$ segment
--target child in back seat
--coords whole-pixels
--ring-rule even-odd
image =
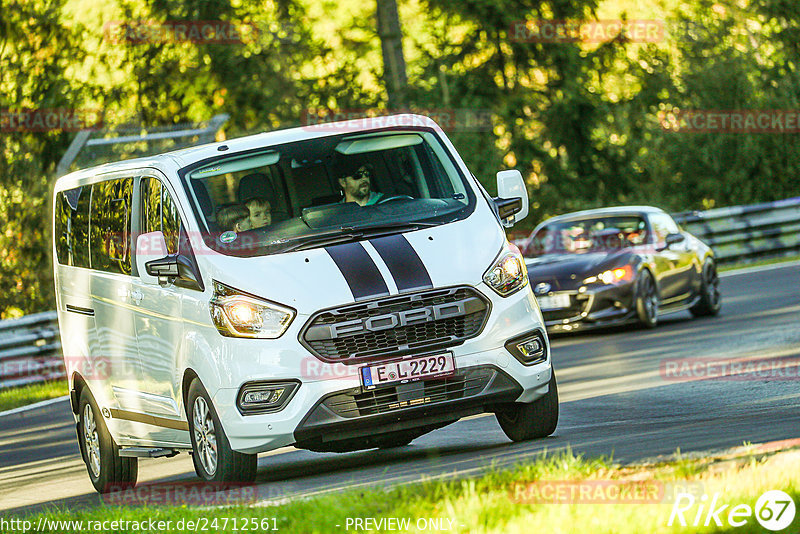
[[[250,212],[246,206],[241,204],[232,204],[220,208],[216,216],[216,220],[218,225],[222,231],[228,231],[243,232],[251,229],[252,225],[250,219]]]
[[[271,225],[271,204],[265,197],[255,197],[246,201],[245,204],[249,211],[249,215],[252,228],[259,228]]]

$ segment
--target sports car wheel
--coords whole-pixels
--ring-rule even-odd
[[[700,291],[700,300],[689,311],[696,317],[703,316],[710,316],[717,315],[721,308],[721,294],[719,288],[719,279],[716,267],[714,262],[710,260],[703,266],[703,272]]]
[[[636,297],[636,310],[638,319],[640,324],[647,328],[653,328],[657,325],[658,319],[658,309],[659,301],[655,282],[649,271],[645,270],[641,273],[637,286]]]

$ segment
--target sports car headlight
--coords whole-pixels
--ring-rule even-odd
[[[633,277],[633,268],[629,265],[625,265],[625,266],[605,271],[596,276],[589,277],[583,280],[583,284],[590,284],[600,282],[606,285],[610,285],[625,281],[630,281]]]
[[[244,293],[218,282],[214,281],[214,293],[210,303],[210,308],[212,319],[216,327],[221,334],[228,337],[239,337],[273,339],[280,337],[286,330],[296,315],[294,310]]]
[[[506,297],[526,286],[528,282],[527,271],[524,260],[517,247],[512,244],[508,244],[495,262],[484,275],[483,280],[488,285],[501,296]]]

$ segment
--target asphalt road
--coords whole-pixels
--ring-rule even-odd
[[[554,338],[553,357],[559,381],[562,414],[554,437],[516,445],[505,437],[492,415],[469,418],[415,440],[410,446],[399,449],[338,454],[320,454],[288,448],[259,456],[258,488],[261,499],[278,499],[322,493],[365,485],[391,485],[432,477],[469,476],[491,465],[507,466],[542,453],[567,448],[589,456],[607,455],[622,463],[644,460],[681,451],[702,451],[800,437],[800,378],[788,376],[769,378],[748,373],[736,379],[687,380],[685,375],[670,374],[684,358],[753,359],[795,376],[798,368],[786,365],[800,360],[800,266],[794,265],[732,275],[722,279],[723,311],[717,318],[692,319],[688,312],[664,317],[656,330],[619,329]],[[4,514],[29,512],[51,504],[73,507],[95,506],[99,502],[80,458],[67,402],[60,402],[48,407],[0,418],[0,508]],[[139,481],[168,485],[172,482],[196,480],[189,455],[184,454],[172,459],[140,460]],[[720,367],[701,367],[712,373]]]

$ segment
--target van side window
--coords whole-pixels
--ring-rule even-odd
[[[55,236],[57,259],[60,264],[71,266],[89,268],[89,209],[92,186],[84,186],[60,192],[57,196],[55,210]]]
[[[130,218],[133,178],[125,178],[96,183],[92,187],[90,252],[91,268],[108,272],[124,274],[131,274],[130,242]]]
[[[142,225],[145,232],[161,231],[164,235],[167,247],[168,254],[176,254],[179,250],[179,240],[181,221],[176,207],[168,191],[157,178],[147,177],[142,179],[142,197],[143,201],[142,212]]]

